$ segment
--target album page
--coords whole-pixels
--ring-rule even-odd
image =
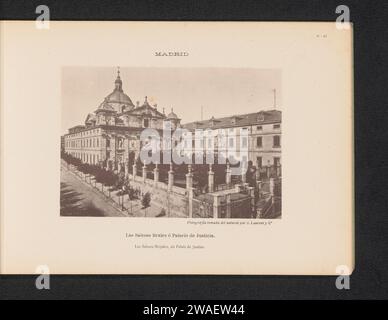
[[[2,21],[0,26],[1,188],[1,274],[32,274],[42,269],[53,274],[224,274],[247,275],[335,275],[340,267],[352,272],[354,265],[353,155],[353,80],[352,27],[339,29],[334,22],[321,23],[241,22],[113,22],[51,21],[46,28],[40,28],[35,21]]]

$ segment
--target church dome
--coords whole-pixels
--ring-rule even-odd
[[[134,106],[130,98],[127,94],[125,94],[122,88],[122,81],[120,77],[120,72],[118,69],[117,79],[116,77],[115,84],[115,88],[113,92],[108,95],[105,99],[106,103],[117,103],[123,105],[128,105],[134,107]]]
[[[106,102],[109,103],[114,103],[127,104],[133,106],[133,104],[131,100],[128,95],[127,95],[122,91],[116,90],[116,88],[113,92],[106,97]]]

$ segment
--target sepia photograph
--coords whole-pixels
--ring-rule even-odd
[[[62,127],[61,146],[60,216],[179,218],[240,219],[281,219],[282,179],[281,152],[282,104],[281,69],[229,68],[182,68],[84,67],[62,67],[61,92],[61,123]]]

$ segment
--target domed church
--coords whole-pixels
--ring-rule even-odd
[[[170,121],[173,130],[181,126],[179,117],[172,110],[166,117],[164,110],[160,112],[156,104],[151,107],[146,96],[142,105],[137,101],[135,106],[131,99],[123,90],[123,83],[120,76],[120,70],[118,70],[114,85],[113,91],[105,97],[99,106],[92,112],[87,115],[85,121],[84,125],[80,125],[70,128],[68,133],[64,137],[64,142],[65,152],[74,156],[89,164],[100,164],[112,168],[118,168],[139,155],[141,146],[140,141],[140,133],[146,128],[151,128],[160,131],[163,129],[164,121]]]

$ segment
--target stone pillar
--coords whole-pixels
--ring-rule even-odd
[[[189,213],[189,218],[193,218],[193,194],[194,196],[193,188],[190,188],[188,191],[188,201],[189,209],[188,207]]]
[[[231,185],[231,170],[230,165],[231,164],[227,163],[226,174],[226,185],[229,186]]]
[[[227,194],[226,197],[226,218],[231,218],[231,194]]]
[[[124,165],[125,177],[126,179],[128,176],[128,167],[129,163],[127,159]]]
[[[255,191],[254,187],[248,187],[248,191],[251,198],[251,206],[252,212],[254,212],[256,207],[255,198]]]
[[[217,219],[218,217],[219,219],[219,214],[220,214],[219,210],[220,202],[220,196],[218,195],[213,195],[214,202],[213,203],[213,218]]]
[[[132,167],[133,167],[133,172],[132,170],[133,174],[133,181],[137,180],[136,179],[137,172],[136,159],[135,162]]]
[[[158,164],[156,164],[154,170],[154,180],[155,186],[159,180],[159,173]]]
[[[272,203],[274,203],[274,191],[275,187],[274,178],[270,178],[269,183],[270,192],[272,200]]]
[[[256,174],[256,180],[259,181],[261,177],[260,178],[261,171],[261,167],[257,167]]]
[[[208,187],[209,193],[210,193],[214,192],[214,172],[212,170],[212,166],[210,163],[209,167],[208,178]]]
[[[192,169],[191,165],[188,165],[188,173],[186,175],[186,188],[188,192],[191,188],[192,190],[193,184],[193,178]]]
[[[170,171],[168,173],[168,191],[171,191],[174,183],[174,173],[172,164],[170,164]]]
[[[243,161],[241,169],[241,173],[242,183],[245,184],[247,180],[246,177],[247,167],[246,169],[246,165]]]
[[[194,196],[193,187],[193,178],[192,169],[191,165],[188,165],[188,172],[186,175],[186,188],[188,196],[188,212],[189,218],[192,218],[193,216],[193,194]]]
[[[145,183],[147,175],[146,167],[147,169],[145,162],[142,169],[142,173],[143,183]]]
[[[258,181],[257,184],[257,193],[258,197],[257,197],[260,201],[260,194],[262,186],[262,181]]]
[[[121,166],[122,166],[120,161],[119,163],[118,161],[118,173],[122,172],[121,171]]]

